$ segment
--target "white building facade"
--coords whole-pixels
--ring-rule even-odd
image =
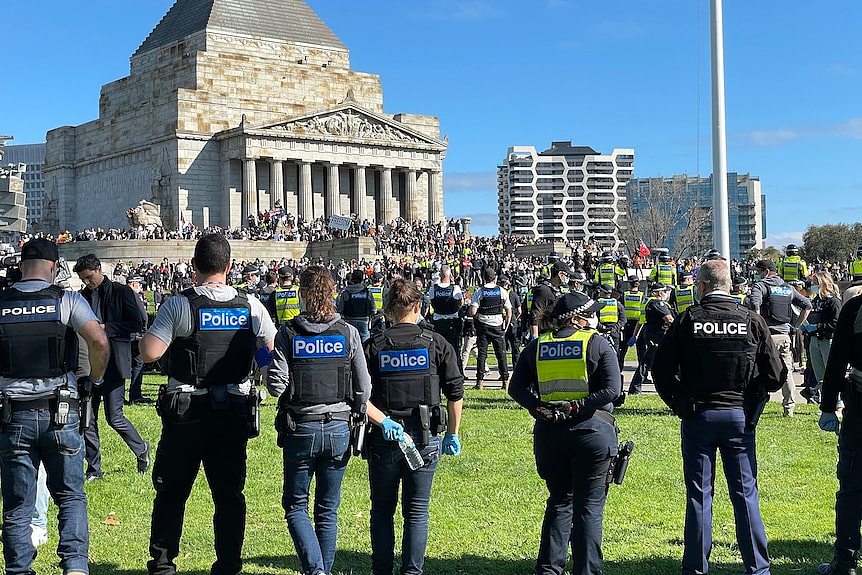
[[[619,248],[622,242],[621,227],[625,225],[626,190],[634,169],[634,149],[615,149],[607,155],[585,146],[572,146],[570,141],[553,141],[550,149],[540,152],[531,146],[515,146],[510,148],[498,170],[498,207],[500,231],[505,234],[514,234],[544,240],[592,241],[606,248]]]
[[[45,143],[37,144],[13,145],[4,146],[3,165],[12,164],[26,164],[26,171],[19,175],[24,183],[25,202],[27,214],[27,221],[30,226],[39,224],[42,220],[45,189],[45,182],[43,171],[45,160]]]

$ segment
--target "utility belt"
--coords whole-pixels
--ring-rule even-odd
[[[82,433],[90,424],[92,417],[92,406],[89,400],[89,388],[79,391],[80,399],[73,398],[68,385],[64,385],[55,390],[52,396],[31,400],[14,400],[4,394],[0,395],[0,431],[5,431],[7,425],[11,422],[13,413],[31,410],[50,410],[54,425],[61,426],[68,423],[70,413],[79,412],[79,428]]]
[[[194,422],[199,420],[204,412],[211,412],[216,413],[239,409],[245,411],[248,438],[257,437],[260,433],[260,404],[263,399],[263,391],[253,387],[247,395],[241,395],[229,393],[226,386],[216,386],[208,388],[209,393],[198,395],[182,391],[168,391],[168,385],[162,385],[159,389],[156,405],[156,411],[162,419],[163,425]]]
[[[274,426],[277,433],[277,444],[280,449],[284,447],[286,436],[296,431],[298,424],[312,422],[328,423],[332,421],[341,421],[348,422],[352,431],[361,428],[361,432],[351,433],[351,443],[354,447],[354,451],[356,455],[362,451],[365,437],[365,430],[367,423],[363,405],[362,412],[345,411],[331,412],[320,414],[297,414],[288,408],[280,406],[277,411]]]
[[[581,413],[578,407],[578,402],[574,401],[552,401],[550,402],[542,402],[537,410],[538,415],[540,420],[549,423],[557,423],[561,422],[570,423],[578,423],[586,421],[594,417],[611,425],[618,431],[616,424],[615,417],[610,413],[602,409],[598,409],[588,416],[584,413]]]
[[[417,443],[427,445],[432,437],[446,431],[448,423],[448,413],[445,406],[439,404],[434,406],[420,405],[411,410],[392,410],[386,414],[394,421],[398,423],[407,430],[421,431],[421,442],[419,437],[414,437]]]

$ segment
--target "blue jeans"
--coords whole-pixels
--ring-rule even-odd
[[[331,572],[336,550],[338,509],[341,501],[341,486],[349,458],[349,428],[346,421],[333,420],[328,423],[320,422],[297,423],[295,431],[286,435],[283,451],[284,471],[284,485],[282,501],[289,530],[304,574],[314,575]],[[312,477],[316,478],[313,528],[308,513],[309,489]]]
[[[61,568],[66,572],[72,570],[88,572],[87,560],[89,545],[86,495],[83,488],[84,481],[83,464],[84,450],[77,411],[69,412],[67,425],[55,426],[50,410],[27,410],[13,413],[11,420],[0,433],[0,487],[3,503],[3,525],[2,538],[6,574],[32,574],[31,566],[36,554],[31,541],[31,518],[34,511],[37,488],[37,474],[40,462],[44,464],[47,474],[47,486],[58,507],[59,538],[58,553]]]
[[[374,575],[392,575],[394,563],[394,515],[398,500],[399,484],[402,490],[401,499],[403,522],[401,575],[422,575],[428,535],[430,495],[434,476],[441,453],[442,443],[439,436],[433,436],[426,446],[418,445],[427,465],[415,471],[411,471],[397,443],[386,441],[378,429],[374,429],[370,437],[369,474],[371,501],[371,519],[372,571]],[[414,438],[421,438],[421,432],[405,429]]]
[[[362,343],[365,343],[370,337],[370,333],[369,324],[368,320],[357,320],[349,319],[345,318],[345,322],[355,327],[359,333],[360,338]]]
[[[31,519],[31,524],[47,530],[47,516],[49,501],[49,493],[47,487],[47,475],[43,464],[38,469],[37,481],[35,505],[34,513]]]
[[[755,438],[755,431],[745,431],[745,415],[741,409],[705,410],[683,420],[681,425],[683,466],[687,497],[682,570],[683,575],[707,573],[712,544],[712,508],[716,463],[716,451],[720,451],[736,525],[736,536],[746,575],[769,575],[770,563],[767,551],[767,539],[759,508]]]

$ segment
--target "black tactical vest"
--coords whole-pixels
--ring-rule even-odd
[[[385,332],[374,334],[372,346],[371,360],[375,365],[380,381],[373,384],[371,397],[372,403],[386,413],[399,417],[410,417],[421,404],[431,407],[440,406],[441,400],[439,378],[433,350],[433,332],[424,329],[414,340],[405,342],[395,342],[387,337]]]
[[[442,287],[436,284],[434,287],[434,298],[430,301],[435,313],[443,315],[452,315],[457,313],[460,308],[460,301],[454,298],[454,286]]]
[[[780,285],[770,285],[763,282],[764,292],[761,310],[765,319],[772,325],[790,323],[792,320],[792,310],[791,306],[793,299],[793,287],[784,283]]]
[[[343,314],[345,318],[367,318],[372,315],[373,305],[373,297],[367,288],[357,293],[344,292]]]
[[[301,406],[328,405],[349,401],[352,397],[351,349],[350,345],[351,339],[349,325],[342,320],[333,323],[326,331],[319,333],[311,333],[303,330],[296,320],[292,320],[283,327],[288,337],[289,343],[287,351],[290,378],[289,393],[283,395],[280,404],[286,406]]]
[[[738,392],[740,399],[754,371],[758,343],[753,332],[755,328],[750,311],[737,304],[735,308],[729,310],[705,309],[698,305],[689,308],[690,322],[686,325],[690,331],[683,336],[687,343],[681,365],[681,381],[694,400],[708,403],[712,394],[718,392]]]
[[[256,349],[256,335],[252,326],[251,311],[247,295],[240,293],[233,299],[225,302],[213,300],[199,294],[192,288],[181,292],[189,301],[194,329],[189,337],[176,339],[167,351],[167,372],[169,376],[185,384],[201,388],[241,383],[247,379],[252,370],[252,365]]]
[[[503,313],[504,305],[501,288],[498,286],[491,288],[482,288],[480,292],[481,294],[479,303],[478,312],[483,315],[499,315]]]
[[[77,369],[78,343],[77,335],[71,328],[61,322],[60,304],[65,291],[53,285],[35,292],[24,292],[13,288],[0,292],[0,376],[14,379],[49,378],[60,377]]]

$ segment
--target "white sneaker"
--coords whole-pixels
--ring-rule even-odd
[[[48,542],[48,534],[47,529],[36,525],[31,524],[31,541],[33,546],[37,548],[44,544]]]

